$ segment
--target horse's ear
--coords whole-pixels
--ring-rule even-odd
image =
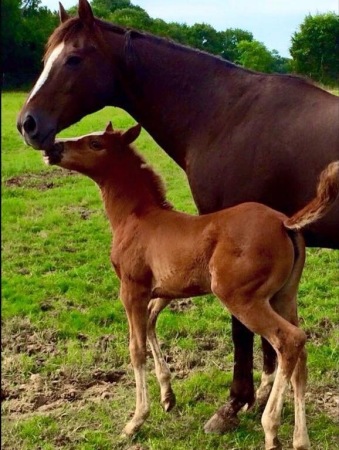
[[[140,124],[136,124],[136,125],[127,130],[122,136],[125,143],[128,145],[135,141],[138,137],[141,131],[141,126]]]
[[[78,9],[78,14],[81,21],[88,27],[92,27],[94,20],[94,16],[90,5],[87,0],[79,0]]]
[[[61,3],[59,1],[59,14],[60,22],[62,23],[66,22],[69,18],[70,17],[67,13],[65,9]]]
[[[113,128],[111,120],[107,125],[105,131],[106,132],[113,132]]]

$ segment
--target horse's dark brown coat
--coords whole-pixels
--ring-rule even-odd
[[[86,0],[79,0],[79,18],[70,19],[61,25],[50,38],[46,58],[59,42],[65,41],[65,47],[55,62],[47,80],[33,98],[25,104],[18,118],[18,128],[24,135],[27,142],[37,148],[47,148],[53,143],[55,134],[88,114],[108,105],[121,107],[131,114],[151,135],[156,141],[186,172],[192,192],[200,213],[208,213],[246,201],[257,201],[290,215],[307,203],[314,195],[317,177],[327,164],[339,158],[339,99],[301,78],[285,75],[270,75],[249,71],[216,57],[150,35],[127,30],[94,18]],[[237,320],[233,318],[233,333],[236,349],[235,379],[230,392],[235,411],[245,403],[252,404],[254,397],[252,377],[252,333],[246,331]],[[306,245],[339,248],[339,200],[330,213],[322,219],[304,230]],[[271,373],[274,362],[266,351],[264,370]],[[77,55],[79,64],[69,65],[69,55]]]

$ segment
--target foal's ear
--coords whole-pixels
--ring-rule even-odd
[[[94,16],[90,5],[87,0],[79,0],[78,9],[78,14],[81,21],[88,27],[92,27],[92,26],[94,22]]]
[[[110,123],[109,121],[106,127],[105,132],[113,132],[113,128],[111,120]]]
[[[140,124],[136,124],[136,125],[127,130],[122,136],[123,139],[126,145],[127,144],[128,145],[135,141],[138,137],[141,131],[141,126]]]
[[[59,1],[59,14],[60,22],[62,23],[66,22],[69,18],[70,17],[67,13],[65,9],[61,3]]]

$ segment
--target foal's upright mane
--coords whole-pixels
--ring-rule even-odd
[[[173,208],[172,204],[166,199],[166,192],[165,185],[162,178],[154,171],[151,165],[149,165],[140,153],[134,149],[132,145],[126,145],[121,150],[124,159],[121,163],[121,168],[119,170],[120,174],[126,179],[126,183],[130,186],[135,185],[138,192],[145,188],[151,195],[155,203],[163,209],[172,210]],[[112,179],[114,182],[114,174],[112,174]],[[123,134],[119,132],[115,132],[115,134]],[[129,177],[126,177],[126,173],[128,173]],[[113,152],[114,152],[114,149],[109,149]]]

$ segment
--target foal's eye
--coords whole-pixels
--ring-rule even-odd
[[[66,63],[67,66],[74,67],[80,64],[82,60],[83,59],[79,56],[75,55],[72,55],[67,58]]]
[[[103,149],[103,145],[98,141],[94,140],[90,142],[90,148],[93,150],[101,150]]]

